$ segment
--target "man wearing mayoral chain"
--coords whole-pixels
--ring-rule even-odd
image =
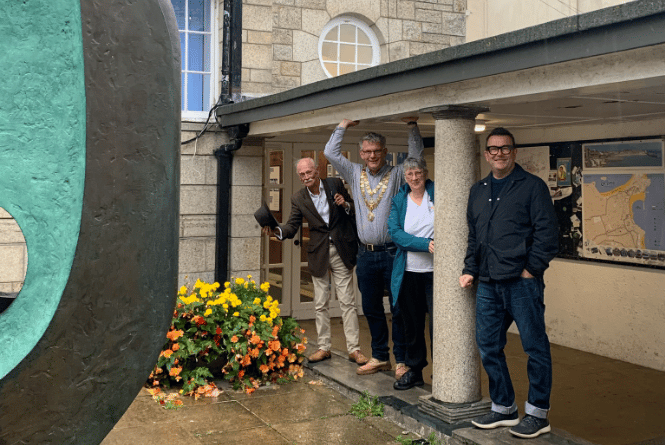
[[[357,369],[357,374],[366,375],[393,369],[390,362],[388,342],[389,332],[383,305],[384,289],[388,291],[392,320],[393,352],[397,366],[395,376],[398,380],[406,372],[405,355],[401,322],[390,297],[390,286],[393,263],[396,252],[396,248],[388,232],[387,223],[390,211],[392,198],[404,183],[404,177],[401,164],[395,167],[387,165],[386,160],[387,153],[385,137],[375,133],[368,133],[359,141],[360,155],[365,164],[352,163],[342,155],[341,148],[342,140],[347,128],[358,125],[359,121],[343,119],[333,132],[325,148],[324,155],[350,186],[356,203],[356,222],[359,240],[359,245],[356,271],[359,289],[362,296],[362,307],[369,326],[371,336],[372,357],[369,362]],[[417,117],[402,118],[409,128],[408,147],[408,157],[422,158],[424,146],[416,121]]]

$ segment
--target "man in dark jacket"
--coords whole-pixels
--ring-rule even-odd
[[[274,234],[280,240],[293,238],[301,227],[303,218],[307,220],[309,229],[308,254],[308,267],[312,276],[314,291],[315,322],[319,349],[309,356],[309,362],[316,362],[331,358],[331,330],[328,306],[330,295],[328,290],[329,272],[335,287],[342,315],[343,326],[350,360],[360,365],[367,363],[368,359],[360,352],[359,341],[359,327],[352,280],[352,271],[355,265],[358,246],[353,203],[341,179],[335,178],[320,179],[318,170],[312,158],[302,158],[297,165],[297,172],[301,181],[306,186],[293,194],[291,214],[286,224],[277,228]],[[270,229],[264,227],[264,233],[271,234]]]
[[[487,429],[511,425],[510,432],[517,437],[532,438],[552,430],[547,418],[552,381],[552,370],[550,348],[544,320],[544,285],[543,274],[558,251],[558,228],[557,219],[547,185],[539,178],[525,171],[515,161],[517,151],[512,133],[502,128],[496,128],[487,137],[485,157],[491,168],[491,173],[471,188],[467,210],[469,233],[464,269],[459,281],[462,288],[470,287],[478,279],[476,315],[476,337],[483,365],[488,375],[492,409],[490,413],[471,421],[476,427]],[[517,325],[524,350],[529,356],[527,370],[529,381],[528,400],[525,405],[525,416],[520,422],[513,388],[503,350],[506,343],[506,333],[513,320]]]

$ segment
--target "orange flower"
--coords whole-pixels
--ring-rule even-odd
[[[169,374],[172,377],[179,376],[179,375],[183,368],[181,367],[175,367],[175,366],[171,368]]]
[[[247,394],[250,394],[254,392],[255,390],[255,388],[253,387],[247,387],[249,388],[245,388],[247,389],[245,390]]]
[[[168,333],[167,334],[167,338],[168,338],[173,341],[177,340],[180,337],[184,335],[184,332],[181,330],[173,330]]]
[[[303,351],[307,348],[305,348],[304,344],[301,343],[297,345],[297,349],[299,353],[305,352]]]
[[[253,334],[250,339],[250,343],[256,345],[260,343],[261,342],[261,338],[258,335],[254,334]]]
[[[206,324],[206,322],[204,318],[198,315],[194,317],[193,317],[192,321],[194,322],[199,326]]]
[[[276,325],[275,325],[272,330],[272,336],[276,338],[279,331],[280,326]]]
[[[282,357],[283,356],[287,356],[289,354],[289,350],[287,348],[283,348],[281,352]]]
[[[244,377],[245,372],[244,370],[240,370],[238,373],[238,378],[241,379],[242,379],[243,375]]]
[[[220,327],[218,325],[216,329],[216,334],[219,335],[223,332],[222,331]]]
[[[253,349],[249,349],[249,355],[254,358],[258,358],[259,354],[259,349],[257,348]]]
[[[268,373],[269,369],[269,367],[265,364],[264,364],[259,367],[260,371],[264,374]]]
[[[281,354],[278,358],[278,363],[280,364],[284,364],[286,357],[282,355]]]
[[[295,362],[297,359],[296,354],[294,353],[292,353],[288,355],[288,361],[291,363]]]
[[[281,345],[279,340],[273,340],[268,343],[269,348],[276,352],[277,350],[278,352],[281,346]]]
[[[238,338],[235,334],[231,339],[231,342],[234,343],[238,342]]]
[[[253,315],[251,315],[249,319],[250,325],[254,323],[256,321],[256,317]]]
[[[240,363],[243,366],[249,366],[251,363],[251,358],[249,355],[245,355],[242,359]]]
[[[173,353],[174,352],[170,349],[167,350],[163,351],[162,350],[162,355],[167,358],[171,358],[170,357]]]
[[[176,351],[178,351],[180,347],[178,343],[174,343],[176,344],[173,344],[171,349],[175,352]]]

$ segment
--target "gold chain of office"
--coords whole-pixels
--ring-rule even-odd
[[[379,182],[375,189],[371,189],[366,171],[366,168],[363,168],[360,176],[360,190],[364,201],[368,209],[368,219],[370,222],[374,220],[375,216],[373,212],[378,206],[382,199],[387,189],[387,187],[390,177],[389,170]],[[372,198],[380,191],[378,197]],[[371,196],[369,199],[367,195]]]

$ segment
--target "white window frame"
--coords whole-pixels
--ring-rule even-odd
[[[210,92],[209,103],[211,108],[214,106],[220,93],[219,79],[220,71],[218,63],[220,46],[218,43],[219,19],[218,0],[210,0],[210,15],[211,19],[210,28],[211,41],[210,48],[211,52],[210,57],[210,64],[211,68],[210,79]],[[185,80],[183,85],[181,76],[181,86],[184,90],[182,97],[184,102],[181,105],[181,119],[184,121],[199,122],[205,122],[208,116],[210,110],[200,111],[191,111],[182,108],[187,106],[187,71],[183,71],[181,67],[180,74],[185,73]],[[185,39],[185,48],[181,48],[181,56],[185,61],[188,56],[187,49],[189,39]],[[186,8],[186,12],[188,9],[188,2],[185,0]],[[178,35],[182,31],[179,28]]]
[[[325,66],[325,63],[331,63],[329,60],[324,63],[322,51],[324,40],[330,30],[343,24],[350,24],[355,26],[366,34],[370,41],[370,45],[372,48],[372,60],[370,65],[367,65],[355,63],[352,65],[367,67],[379,65],[381,59],[380,44],[373,30],[364,22],[354,17],[348,16],[341,16],[333,19],[324,27],[319,38],[318,49],[318,54],[322,69],[328,78],[336,77],[329,73]],[[340,42],[338,40],[338,57],[340,52],[339,47]],[[358,44],[356,42],[356,62],[357,60],[357,48]],[[338,59],[337,63],[339,67],[340,63]]]

